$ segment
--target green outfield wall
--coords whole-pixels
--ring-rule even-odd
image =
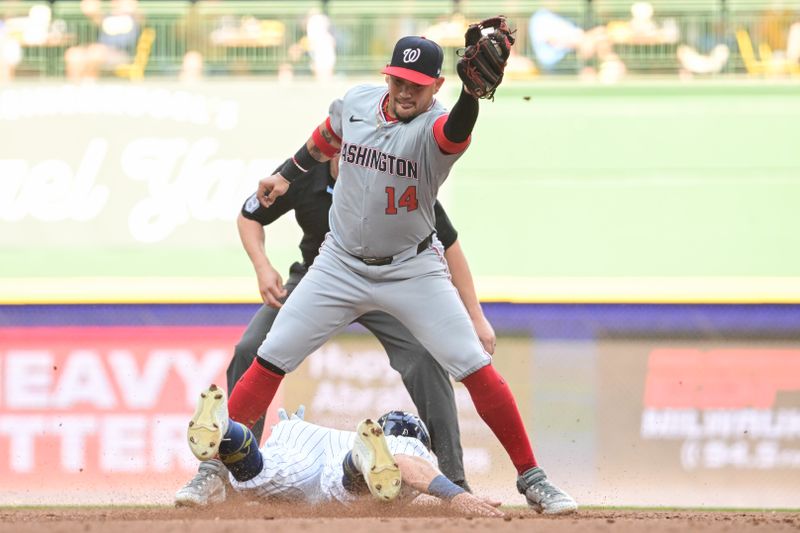
[[[519,301],[800,302],[800,85],[793,83],[728,82],[632,83],[616,86],[519,82],[502,86],[494,103],[484,102],[470,149],[455,167],[440,196],[458,230],[483,299]],[[71,85],[22,82],[0,88],[0,300],[5,303],[85,301],[253,301],[258,295],[249,263],[239,244],[234,221],[239,208],[258,180],[297,148],[326,113],[328,103],[357,80],[339,81],[326,86],[296,82],[290,85],[265,81],[211,81],[194,85],[168,83]],[[267,231],[268,249],[283,272],[298,256],[299,231],[290,216]],[[448,104],[455,99],[452,79],[438,96]]]

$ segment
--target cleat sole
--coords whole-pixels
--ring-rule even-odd
[[[366,449],[371,459],[371,469],[364,476],[371,493],[376,498],[383,501],[390,501],[397,497],[401,488],[401,472],[389,449],[381,428],[371,420],[367,419],[360,423],[357,432],[360,436],[359,438]]]
[[[225,401],[223,393],[212,395],[207,393],[218,390],[215,385],[211,385],[207,391],[202,392],[196,410],[189,423],[187,435],[191,451],[198,459],[205,460],[216,456],[221,441],[223,437],[220,426],[220,422],[216,416],[220,404]]]

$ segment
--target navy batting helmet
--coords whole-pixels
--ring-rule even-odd
[[[422,442],[429,451],[431,448],[431,440],[429,432],[423,421],[417,416],[411,413],[403,411],[395,410],[382,415],[377,422],[382,428],[386,435],[403,436],[416,438]]]

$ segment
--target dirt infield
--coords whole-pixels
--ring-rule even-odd
[[[66,533],[96,531],[164,533],[184,532],[221,533],[247,532],[314,533],[330,533],[344,531],[351,533],[427,532],[435,529],[436,533],[463,532],[517,533],[521,531],[544,531],[548,533],[585,532],[618,532],[677,533],[685,531],[718,532],[800,532],[800,512],[727,512],[586,510],[567,517],[549,518],[525,510],[509,509],[505,518],[491,519],[473,519],[454,516],[441,507],[407,507],[400,509],[381,507],[353,509],[344,513],[340,507],[321,507],[310,510],[287,505],[243,504],[201,510],[162,508],[70,508],[0,509],[0,533]]]

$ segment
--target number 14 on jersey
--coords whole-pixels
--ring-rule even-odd
[[[388,215],[396,215],[398,212],[398,208],[405,208],[408,212],[418,209],[418,204],[416,194],[416,186],[412,185],[407,187],[403,193],[397,199],[395,186],[387,186],[385,189],[387,196],[387,206],[385,212]]]

